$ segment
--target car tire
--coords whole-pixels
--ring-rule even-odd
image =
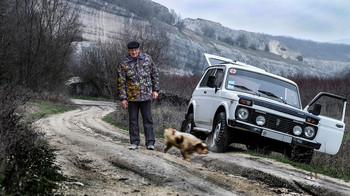
[[[208,149],[213,152],[223,152],[227,151],[227,149],[230,143],[228,132],[228,127],[226,121],[226,116],[225,112],[220,112],[215,119],[213,129],[207,138],[206,141]]]
[[[312,149],[300,146],[292,146],[288,151],[286,155],[292,161],[299,163],[306,164],[310,164],[312,159],[314,150]]]
[[[181,131],[182,132],[191,134],[193,133],[194,123],[193,117],[193,113],[189,113],[191,114],[186,115],[186,117],[184,121],[182,122]]]
[[[193,116],[193,113],[191,113],[187,115],[185,119],[182,123],[181,129],[180,131],[182,132],[191,134],[201,139],[205,139],[205,134],[203,133],[197,132],[192,129],[195,127]]]

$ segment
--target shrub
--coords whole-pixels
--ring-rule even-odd
[[[303,62],[303,58],[300,54],[298,57],[297,55],[297,60],[301,62],[302,60]]]
[[[21,195],[25,194],[30,195],[50,195],[56,186],[55,182],[64,178],[59,172],[59,168],[54,163],[55,158],[54,151],[42,139],[42,134],[34,130],[30,123],[22,121],[22,117],[16,112],[20,105],[24,104],[28,99],[25,89],[18,86],[12,87],[0,87],[0,106],[2,109],[0,113],[0,188],[4,193],[12,195]]]
[[[194,76],[185,75],[181,76],[177,75],[170,75],[161,73],[160,76],[160,88],[164,93],[165,94],[173,95],[177,95],[186,99],[190,98],[197,84],[201,77],[200,75],[192,75]]]

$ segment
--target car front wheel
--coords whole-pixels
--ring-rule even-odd
[[[229,139],[227,123],[226,122],[226,116],[225,112],[221,112],[215,119],[213,129],[209,135],[206,140],[207,146],[210,151],[217,152],[223,152],[227,151],[227,149],[230,143],[229,144]]]

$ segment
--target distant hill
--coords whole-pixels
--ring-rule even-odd
[[[339,39],[341,40],[336,40],[332,41],[332,43],[343,44],[350,45],[350,39]]]
[[[302,53],[304,57],[308,57],[324,59],[350,61],[350,44],[348,45],[344,44],[328,43],[323,43],[307,40],[298,39],[290,37],[282,36],[278,36],[264,35],[272,39],[278,40],[288,47],[289,49],[301,52]]]

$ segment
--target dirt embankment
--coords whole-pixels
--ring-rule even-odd
[[[46,133],[46,137],[52,146],[57,149],[57,163],[62,169],[63,174],[68,177],[68,181],[62,183],[57,193],[65,195],[186,195],[294,195],[350,195],[350,184],[318,174],[317,179],[310,177],[310,173],[305,171],[296,169],[288,165],[263,158],[253,157],[242,153],[238,150],[233,148],[227,153],[210,153],[206,155],[193,155],[189,164],[182,159],[178,149],[171,149],[168,154],[163,153],[164,144],[162,139],[157,139],[154,152],[147,150],[142,140],[138,150],[132,151],[128,150],[129,142],[128,132],[114,127],[100,120],[103,116],[113,111],[116,107],[114,103],[76,100],[72,100],[79,105],[80,109],[42,119],[36,123],[37,127]]]

